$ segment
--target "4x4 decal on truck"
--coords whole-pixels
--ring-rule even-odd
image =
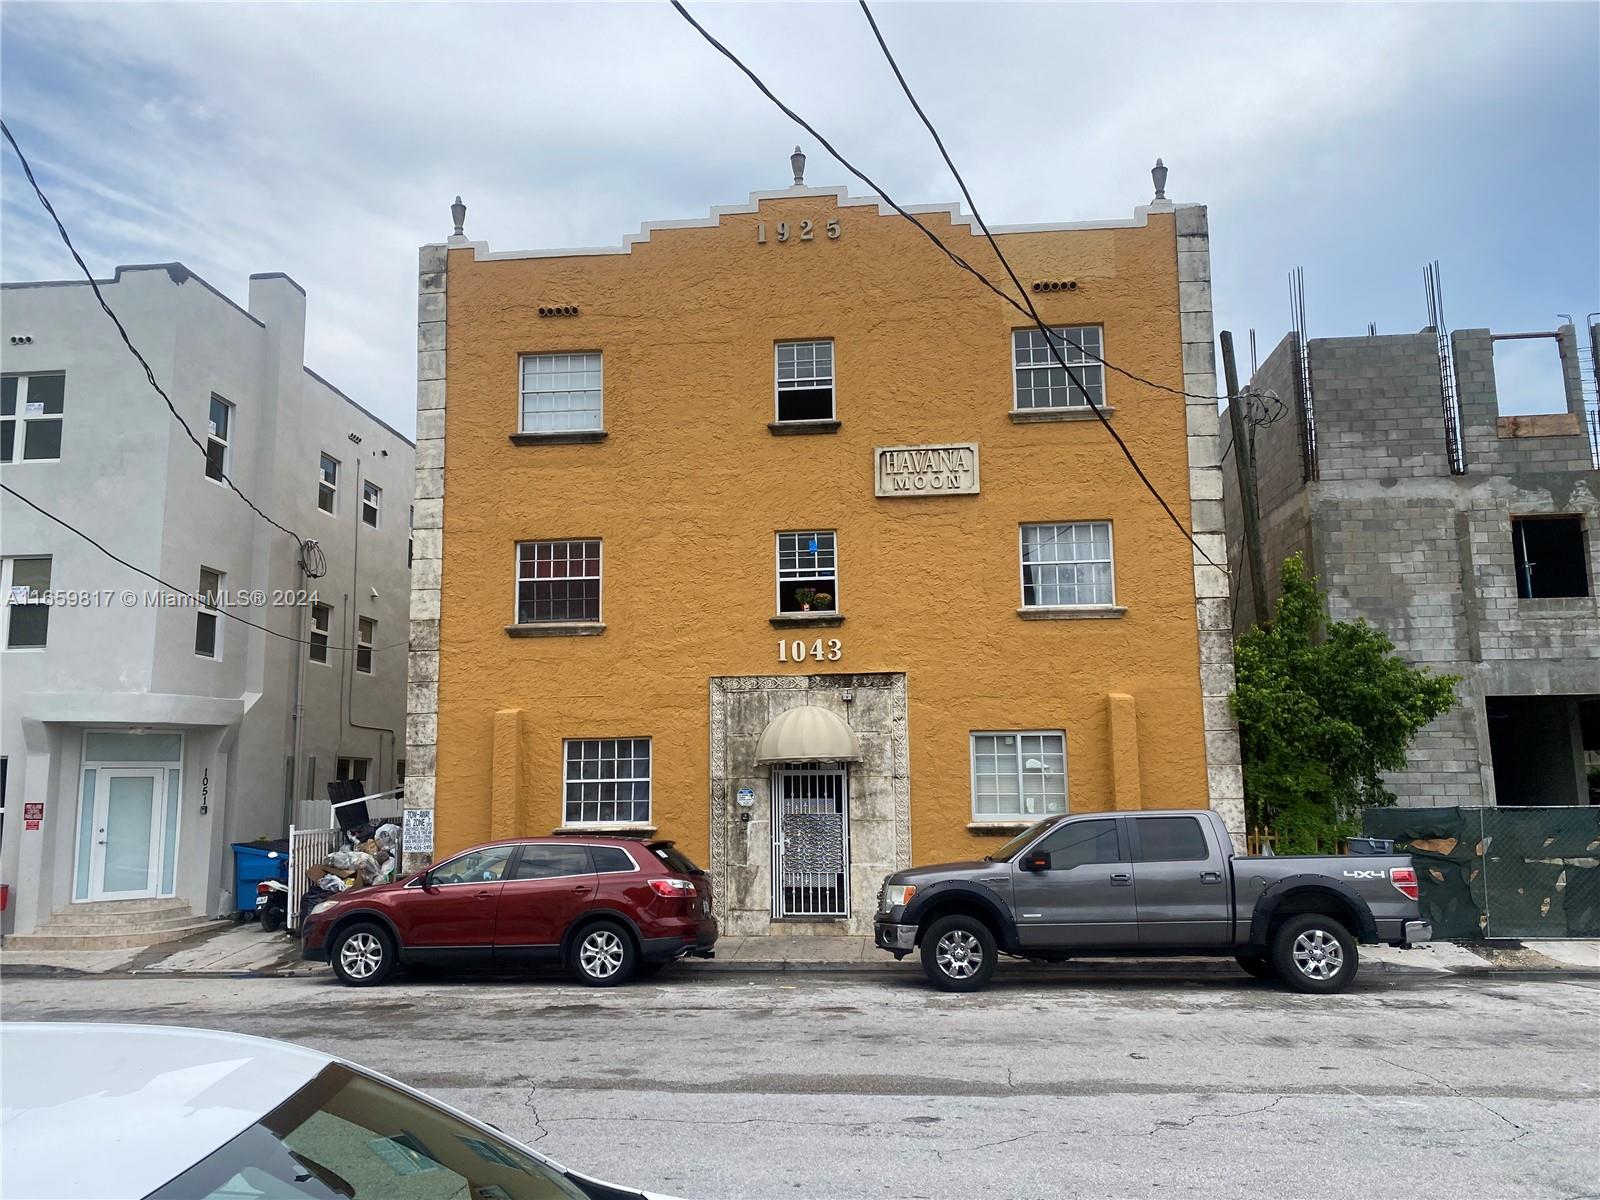
[[[1343,870],[1342,875],[1346,878],[1383,880],[1387,878],[1387,873],[1383,870]]]

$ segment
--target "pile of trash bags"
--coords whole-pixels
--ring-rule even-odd
[[[373,821],[356,826],[345,832],[343,847],[330,852],[321,863],[308,868],[307,877],[313,892],[331,894],[393,881],[399,864],[401,826],[391,821]]]

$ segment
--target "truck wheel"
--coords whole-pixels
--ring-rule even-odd
[[[1323,914],[1302,914],[1290,918],[1279,927],[1273,939],[1272,960],[1280,977],[1293,990],[1305,993],[1330,994],[1342,991],[1352,983],[1358,970],[1358,955],[1355,941],[1341,922]]]
[[[1241,954],[1235,957],[1238,965],[1247,973],[1257,979],[1272,980],[1279,978],[1278,973],[1270,958],[1266,956]]]
[[[357,987],[376,986],[384,982],[394,971],[396,964],[396,951],[387,931],[376,923],[360,922],[341,929],[331,945],[330,961],[336,976],[344,985]]]
[[[993,936],[982,922],[970,916],[952,915],[934,922],[924,935],[921,952],[924,971],[931,983],[939,989],[954,992],[976,992],[988,983],[997,965],[997,947]]]

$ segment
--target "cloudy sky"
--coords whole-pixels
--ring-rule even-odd
[[[0,11],[0,107],[97,276],[122,263],[180,260],[241,302],[250,272],[287,271],[309,290],[308,364],[404,432],[413,429],[416,246],[448,234],[448,204],[458,191],[469,202],[468,234],[501,249],[615,244],[646,220],[685,218],[787,183],[787,157],[799,133],[665,4],[64,5],[10,1]],[[874,11],[992,224],[1123,217],[1150,196],[1149,168],[1159,154],[1170,167],[1169,195],[1210,204],[1218,327],[1257,330],[1263,358],[1288,327],[1286,272],[1304,266],[1312,336],[1409,331],[1426,324],[1423,263],[1442,260],[1449,325],[1538,331],[1600,307],[1600,10],[1594,3],[1291,5],[907,4],[883,2]],[[950,202],[958,192],[894,84],[855,5],[689,5],[706,24],[902,202]],[[74,271],[7,150],[2,173],[4,279],[68,278]],[[1560,405],[1549,343],[1514,343],[1501,383],[1523,411]],[[811,146],[810,183],[849,183],[844,171]]]

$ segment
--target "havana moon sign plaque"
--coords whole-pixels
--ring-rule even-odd
[[[976,443],[875,448],[875,496],[893,498],[972,494],[979,493],[978,447]]]

